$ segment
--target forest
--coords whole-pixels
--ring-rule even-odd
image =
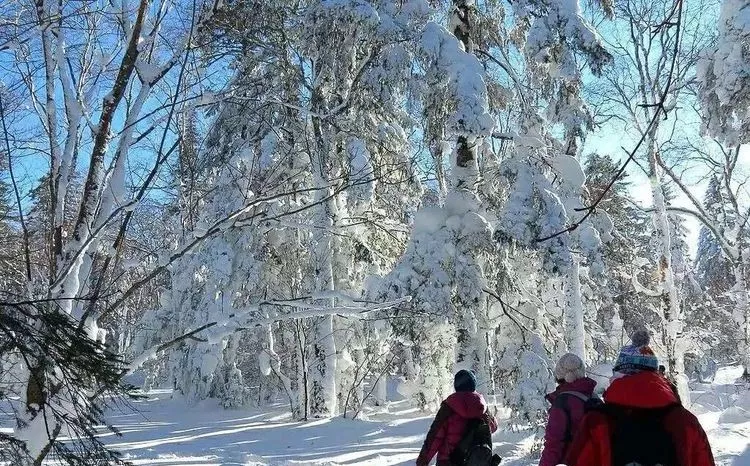
[[[226,411],[281,405],[292,421],[339,418],[355,421],[399,398],[421,412],[433,413],[449,393],[456,369],[471,369],[514,431],[538,432],[545,424],[554,363],[565,352],[577,354],[590,366],[612,363],[635,330],[644,329],[687,407],[693,382],[718,365],[741,367],[739,384],[750,384],[750,0],[0,0],[0,414],[0,462],[28,466],[52,460],[71,465],[115,464],[124,460],[102,435],[120,433],[108,416],[113,408],[132,409],[150,390],[169,389],[190,404],[214,400]]]

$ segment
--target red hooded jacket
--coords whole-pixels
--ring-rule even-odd
[[[486,417],[491,430],[494,434],[497,428],[496,420],[487,412],[487,405],[482,395],[476,392],[456,392],[449,396],[441,405],[431,426],[416,462],[417,466],[426,466],[437,453],[437,465],[450,465],[450,454],[462,438],[468,420]]]
[[[569,441],[574,438],[584,414],[585,403],[583,399],[571,395],[559,400],[566,404],[567,412],[561,407],[555,407],[555,402],[560,394],[564,392],[575,392],[587,397],[592,397],[596,382],[588,377],[584,377],[573,382],[561,384],[554,392],[547,395],[547,400],[553,405],[548,412],[548,422],[546,427],[544,447],[539,466],[556,466],[564,460]],[[571,433],[566,431],[570,425]],[[570,420],[567,419],[569,412]]]
[[[660,375],[654,372],[641,372],[614,380],[604,395],[605,402],[609,404],[638,408],[660,408],[679,403],[668,382]],[[611,447],[610,443],[611,433],[614,427],[605,413],[595,411],[587,414],[582,421],[577,434],[567,454],[565,463],[569,466],[611,466]],[[680,405],[669,411],[663,421],[665,430],[673,439],[676,446],[680,466],[715,466],[707,436],[694,415]]]

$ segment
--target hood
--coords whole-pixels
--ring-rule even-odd
[[[662,376],[655,372],[644,371],[613,380],[604,394],[604,402],[637,408],[660,408],[679,402],[667,380]]]
[[[587,396],[591,397],[597,384],[597,382],[588,377],[584,377],[571,382],[567,382],[559,385],[555,391],[547,395],[546,398],[552,404],[561,392],[577,392]]]
[[[444,402],[459,416],[466,419],[480,418],[487,409],[487,405],[482,395],[476,392],[457,392],[450,395]]]

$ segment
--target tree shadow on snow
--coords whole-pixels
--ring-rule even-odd
[[[145,403],[139,407],[139,415],[113,415],[110,420],[124,433],[122,437],[106,437],[105,441],[137,464],[148,464],[170,466],[179,464],[194,465],[220,464],[224,466],[254,464],[245,457],[262,458],[264,464],[325,464],[350,465],[366,463],[373,464],[392,464],[402,460],[406,464],[413,464],[430,421],[428,417],[403,419],[394,418],[389,421],[372,422],[339,418],[316,420],[306,422],[292,421],[281,407],[263,413],[247,410],[227,411],[215,404],[207,403],[191,406],[178,400]]]

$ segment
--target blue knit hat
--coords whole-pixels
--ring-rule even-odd
[[[465,370],[460,370],[455,374],[454,381],[454,387],[456,392],[472,392],[476,390],[477,381],[475,375],[471,371]]]
[[[643,371],[657,371],[659,366],[658,360],[652,349],[648,346],[650,342],[650,334],[645,330],[639,330],[634,333],[631,338],[633,344],[625,346],[621,349],[616,363],[613,369],[616,372],[628,374],[632,374]]]

